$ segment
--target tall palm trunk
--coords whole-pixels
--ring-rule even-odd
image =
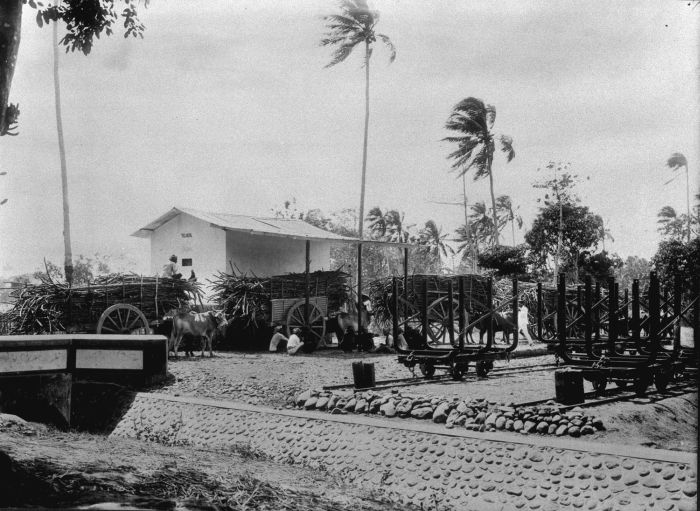
[[[7,122],[6,119],[8,107],[9,96],[16,63],[21,33],[22,9],[23,4],[22,0],[2,0],[0,3],[0,38],[0,135],[4,135]]]
[[[688,167],[686,162],[685,168],[686,174],[686,184],[687,206],[687,220],[688,224],[687,237],[687,242],[689,243],[691,239],[691,226],[690,203],[689,179]]]
[[[499,246],[498,220],[497,220],[496,203],[494,189],[492,167],[493,155],[492,151],[488,157],[489,180],[490,184],[490,191],[492,203],[493,225],[493,246]]]
[[[63,196],[63,216],[64,256],[64,265],[66,281],[71,285],[73,281],[73,272],[70,230],[69,207],[68,193],[67,170],[63,132],[62,122],[60,92],[59,69],[59,51],[58,46],[57,23],[53,22],[53,48],[54,64],[53,68],[55,100],[56,118],[59,151],[61,168],[62,198]]]
[[[472,272],[476,272],[476,258],[474,253],[474,249],[473,242],[471,235],[471,229],[468,212],[468,203],[466,189],[466,173],[462,175],[463,181],[463,191],[464,207],[465,227],[465,231],[467,243],[467,248],[469,256],[471,259],[471,266]]]
[[[559,272],[561,250],[563,243],[563,205],[559,196],[559,225],[558,232],[556,253],[555,260],[555,269],[553,279],[553,285],[556,285]]]
[[[365,96],[365,117],[364,130],[363,153],[362,168],[361,193],[359,219],[359,226],[358,230],[360,239],[362,239],[363,233],[364,214],[365,194],[366,172],[368,142],[369,110],[369,75],[370,53],[369,42],[365,40],[365,63],[366,73]]]

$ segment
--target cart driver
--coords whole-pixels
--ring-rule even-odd
[[[171,255],[168,263],[164,265],[162,273],[162,278],[168,278],[179,279],[183,276],[180,272],[179,266],[177,264],[178,259],[176,255]]]

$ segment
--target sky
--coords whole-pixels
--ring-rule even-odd
[[[691,193],[696,193],[700,174],[698,62],[700,6],[680,0],[468,1],[376,0],[370,4],[381,12],[378,30],[391,38],[397,49],[396,62],[389,64],[387,50],[378,46],[371,59],[371,109],[365,209],[376,206],[404,211],[409,224],[433,219],[449,233],[464,219],[460,207],[433,203],[461,199],[461,182],[450,169],[444,124],[455,104],[471,95],[497,107],[495,130],[513,137],[516,158],[508,164],[499,153],[493,164],[495,193],[510,195],[526,223],[514,240],[519,243],[538,212],[540,191],[531,187],[548,161],[570,162],[572,171],[588,179],[578,188],[582,201],[603,218],[614,239],[605,248],[622,256],[652,257],[657,247],[656,214],[664,204],[685,212],[685,179],[662,185],[671,175],[664,162],[674,151],[686,154],[691,174]],[[324,33],[323,14],[337,12],[337,2],[264,0],[215,1],[153,0],[139,14],[146,27],[143,39],[124,39],[120,33],[97,41],[90,55],[60,53],[60,78],[67,157],[73,253],[110,255],[116,268],[146,272],[150,266],[148,241],[129,235],[174,206],[264,216],[293,196],[299,208],[331,211],[359,206],[364,116],[364,72],[359,51],[342,64],[326,69],[331,52],[317,44]],[[21,107],[19,137],[0,137],[0,196],[9,200],[0,210],[0,278],[43,268],[43,259],[63,262],[61,182],[54,105],[51,28],[38,29],[32,8],[25,6],[21,44],[10,99]],[[489,200],[488,182],[468,179],[468,201]],[[513,242],[508,228],[502,242]]]

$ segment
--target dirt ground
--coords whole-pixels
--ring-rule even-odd
[[[309,355],[288,356],[284,354],[268,353],[245,354],[218,352],[214,358],[198,357],[169,361],[169,370],[173,376],[172,381],[157,391],[177,395],[189,395],[277,407],[285,406],[289,396],[311,388],[352,383],[352,361],[374,362],[376,381],[411,377],[411,371],[396,362],[396,355],[347,354],[333,350],[325,350]],[[602,419],[608,430],[596,434],[591,440],[697,452],[697,391],[678,397],[644,399],[633,402],[619,402],[591,408],[590,412]],[[554,363],[554,356],[513,359],[509,362],[497,361],[493,370],[487,378],[477,378],[472,366],[463,382],[456,382],[448,379],[425,384],[397,387],[413,394],[452,397],[463,399],[480,398],[502,403],[515,403],[550,398],[555,396],[554,367],[539,371],[537,366]],[[532,368],[515,374],[499,374],[499,369],[513,369]],[[593,390],[587,382],[584,390]],[[416,381],[423,381],[418,371]]]
[[[103,436],[79,433],[66,433],[32,423],[18,424],[0,414],[0,507],[28,506],[67,507],[109,503],[153,509],[261,510],[392,511],[401,509],[412,510],[413,506],[398,506],[380,495],[345,483],[332,473],[295,464],[289,465],[272,462],[259,453],[245,447],[234,450],[206,450],[125,439],[113,440]]]

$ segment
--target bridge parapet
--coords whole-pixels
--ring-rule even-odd
[[[167,338],[157,335],[139,336],[121,335],[72,334],[52,335],[24,335],[0,337],[0,412],[14,413],[27,419],[53,423],[59,426],[68,427],[75,421],[76,415],[84,416],[92,407],[97,414],[108,415],[109,400],[115,397],[114,393],[119,389],[119,393],[159,383],[167,378]],[[78,396],[81,403],[75,403]]]

